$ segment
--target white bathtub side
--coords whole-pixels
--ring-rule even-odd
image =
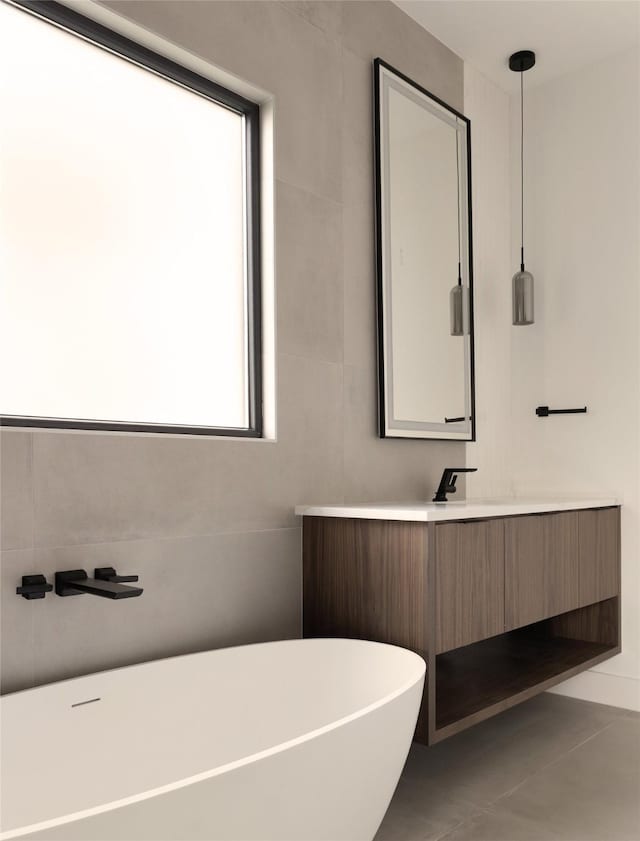
[[[91,675],[0,698],[2,725],[2,840],[108,811],[216,776],[313,738],[391,700],[422,677],[425,665],[417,655],[397,647],[359,640],[315,639],[283,641],[194,654]],[[27,725],[32,721],[46,721],[48,725],[35,731]]]
[[[19,837],[33,841],[161,841],[325,841],[371,841],[380,825],[395,789],[410,746],[422,694],[422,679],[387,703],[309,740],[217,776],[125,806]]]

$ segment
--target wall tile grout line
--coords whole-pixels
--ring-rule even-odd
[[[316,191],[306,186],[302,186],[280,175],[276,175],[274,178],[276,189],[279,183],[292,189],[321,200],[326,201],[336,206],[342,206],[344,203],[342,198],[338,199]]]
[[[344,367],[344,362],[340,361],[322,359],[317,357],[318,356],[305,355],[298,353],[293,353],[289,351],[278,351],[278,356],[286,357],[299,360],[315,362],[320,364],[337,367]]]
[[[289,0],[279,0],[283,7],[290,13],[294,15],[308,25],[320,31],[329,42],[340,44],[342,40],[342,30],[334,36],[330,35],[327,29],[311,20],[295,8],[291,7]]]
[[[0,555],[9,555],[13,553],[43,551],[51,551],[92,547],[145,543],[153,543],[163,541],[184,541],[211,538],[222,536],[238,536],[276,532],[295,531],[301,530],[302,526],[287,526],[268,528],[248,529],[185,534],[116,539],[100,541],[94,541],[74,543],[36,545],[29,547],[0,550]]]

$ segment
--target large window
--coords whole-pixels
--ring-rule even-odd
[[[0,112],[2,116],[0,214],[0,409],[3,425],[261,436],[259,161],[259,106],[53,2],[24,2],[0,4],[0,51],[5,69],[0,78]]]

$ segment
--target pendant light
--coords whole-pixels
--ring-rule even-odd
[[[521,113],[521,142],[520,146],[521,158],[521,263],[520,270],[513,275],[512,281],[513,325],[518,326],[534,324],[534,279],[532,274],[525,270],[524,251],[524,125],[523,92],[523,73],[535,65],[535,52],[528,50],[522,50],[511,55],[509,59],[509,67],[512,71],[520,73]]]
[[[450,334],[453,336],[463,336],[466,332],[466,290],[462,283],[461,272],[461,236],[460,213],[460,189],[459,166],[459,146],[457,120],[456,121],[456,150],[457,224],[458,262],[458,275],[456,285],[451,289],[450,296]]]

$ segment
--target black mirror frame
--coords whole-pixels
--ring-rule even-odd
[[[473,257],[472,213],[471,124],[469,118],[417,83],[378,56],[373,62],[374,124],[375,239],[376,293],[378,395],[378,433],[380,438],[391,438],[395,440],[440,440],[465,443],[476,441],[475,348]],[[468,256],[470,348],[470,407],[471,432],[469,437],[454,438],[440,437],[436,434],[425,436],[406,436],[388,435],[385,394],[384,321],[383,251],[382,234],[383,228],[381,138],[381,103],[380,72],[381,68],[389,71],[465,123],[466,129],[467,153]]]

